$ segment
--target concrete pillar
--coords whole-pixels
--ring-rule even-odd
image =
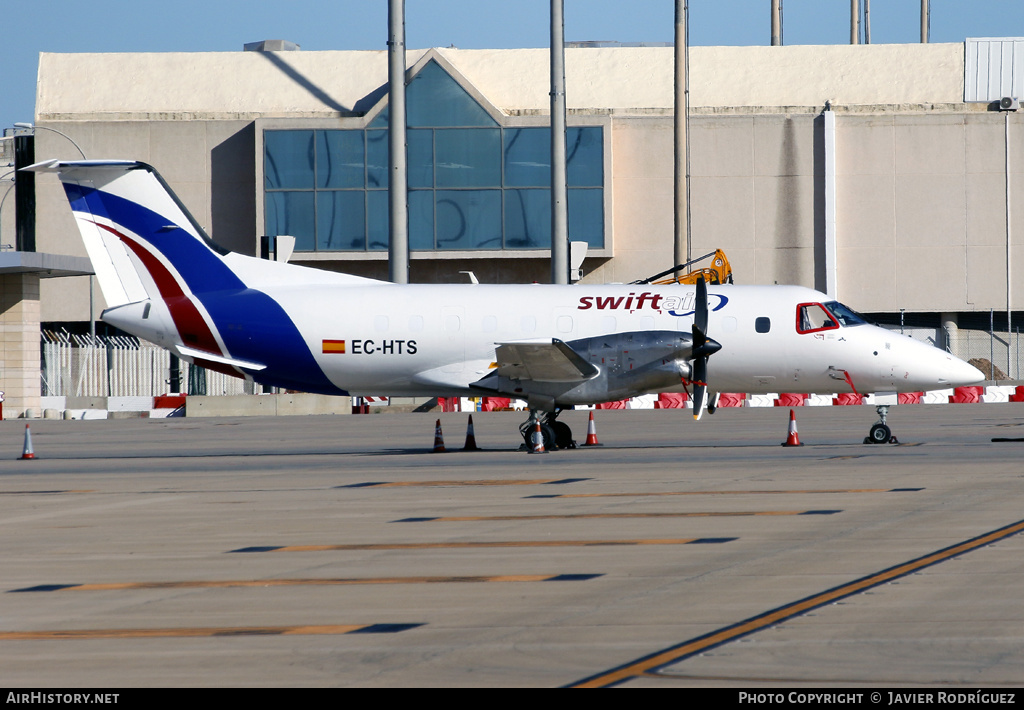
[[[944,341],[940,346],[946,351],[955,354],[953,350],[954,342],[956,338],[958,330],[958,318],[956,313],[940,313],[941,329]]]
[[[4,393],[3,411],[5,418],[15,418],[29,408],[40,412],[40,321],[39,276],[35,273],[20,273],[0,276],[0,339],[2,346],[0,353],[0,388]]]

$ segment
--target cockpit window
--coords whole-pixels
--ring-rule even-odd
[[[837,321],[821,303],[808,303],[797,305],[797,331],[802,334],[832,329],[836,329],[840,327]]]
[[[865,319],[853,310],[836,301],[823,304],[839,323],[843,327],[861,325],[868,323]]]

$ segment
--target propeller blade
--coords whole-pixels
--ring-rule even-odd
[[[693,382],[694,386],[693,391],[694,402],[693,406],[694,412],[694,418],[699,421],[706,407],[707,401],[707,357],[697,357],[693,364]]]
[[[694,328],[699,330],[703,336],[707,334],[708,318],[708,297],[706,284],[703,275],[697,279],[696,286],[694,324]],[[695,346],[700,344],[695,342]]]
[[[692,344],[694,399],[694,418],[699,421],[708,404],[707,386],[707,370],[708,358],[722,348],[721,344],[707,336],[707,330],[709,317],[707,288],[703,275],[696,281],[696,288],[694,310],[694,322],[692,328]]]

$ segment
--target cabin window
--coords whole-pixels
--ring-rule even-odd
[[[797,331],[801,334],[839,328],[839,324],[823,305],[819,303],[809,303],[797,305],[797,318],[796,323]]]
[[[759,317],[755,319],[755,331],[758,333],[768,333],[771,328],[771,321],[769,317]]]
[[[862,316],[846,306],[836,301],[834,301],[823,304],[839,323],[843,327],[853,326],[866,324],[867,322]]]

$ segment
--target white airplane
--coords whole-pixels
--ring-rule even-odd
[[[26,169],[59,174],[108,306],[101,318],[108,323],[159,345],[197,365],[269,385],[331,395],[505,396],[525,400],[532,413],[523,437],[544,417],[545,443],[571,446],[571,430],[555,418],[561,408],[623,399],[645,393],[693,390],[695,419],[714,408],[715,392],[902,393],[962,386],[985,380],[981,371],[939,349],[869,324],[848,308],[817,291],[795,286],[729,286],[545,285],[401,285],[230,253],[213,243],[151,166],[132,161],[50,161]],[[879,420],[868,437],[879,444],[892,440],[882,407]]]

